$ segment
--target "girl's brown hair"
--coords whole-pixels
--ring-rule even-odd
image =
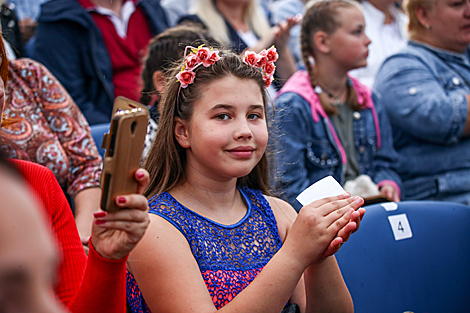
[[[321,0],[312,4],[307,8],[302,20],[301,29],[301,45],[302,57],[308,73],[312,87],[316,87],[318,84],[314,69],[310,60],[311,57],[315,58],[315,45],[313,39],[315,32],[322,31],[328,34],[333,34],[341,24],[336,19],[339,9],[346,8],[357,7],[356,3],[346,0]],[[361,107],[357,100],[357,95],[352,85],[348,82],[347,91],[347,102],[353,111],[359,110]],[[328,115],[336,115],[338,112],[338,108],[330,103],[327,99],[323,92],[318,95],[323,108]]]
[[[178,65],[174,67],[159,106],[160,121],[157,133],[143,167],[150,173],[150,183],[143,195],[147,197],[167,191],[184,181],[186,177],[186,149],[180,146],[174,135],[175,129],[175,118],[178,117],[185,121],[189,121],[192,115],[194,103],[201,98],[204,92],[204,88],[215,81],[231,75],[237,78],[245,80],[252,80],[258,84],[266,112],[267,104],[267,98],[261,71],[247,64],[237,55],[232,52],[223,50],[219,52],[220,59],[209,67],[199,66],[195,71],[196,75],[194,83],[185,88],[180,88],[180,84],[175,77],[183,65],[183,59]],[[267,149],[258,163],[248,175],[237,179],[237,185],[260,190],[265,194],[270,194],[269,185],[270,174],[268,168],[269,149]]]

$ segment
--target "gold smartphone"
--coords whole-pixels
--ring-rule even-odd
[[[106,150],[103,162],[103,169],[101,177],[101,185],[102,189],[101,200],[101,209],[110,212],[121,210],[116,204],[116,196],[137,193],[138,184],[134,177],[135,171],[139,168],[149,119],[149,114],[148,110],[144,105],[126,98],[120,96],[115,99],[109,133],[104,134],[102,146]]]

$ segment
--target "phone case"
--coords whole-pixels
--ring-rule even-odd
[[[109,133],[104,135],[103,139],[102,148],[106,149],[103,165],[103,169],[101,179],[102,192],[101,201],[101,209],[110,212],[114,212],[121,209],[115,203],[116,196],[136,193],[138,185],[134,177],[135,171],[139,168],[149,119],[149,113],[146,107],[141,104],[123,97],[117,97],[114,104],[113,111],[113,115]]]

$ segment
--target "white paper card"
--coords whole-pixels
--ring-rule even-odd
[[[406,214],[400,214],[396,215],[388,216],[389,221],[396,241],[412,237],[412,232]]]
[[[398,204],[394,202],[385,202],[387,203],[382,203],[381,206],[387,211],[393,211],[398,209]]]
[[[340,195],[346,193],[346,192],[338,182],[331,176],[327,176],[313,184],[302,192],[296,199],[304,206],[309,204],[317,200],[322,199],[328,197]]]

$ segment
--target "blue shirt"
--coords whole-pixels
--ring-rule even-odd
[[[470,194],[470,137],[462,135],[467,119],[468,104],[465,96],[470,93],[470,74],[469,49],[462,54],[441,50],[422,44],[410,41],[405,49],[387,59],[379,70],[374,87],[375,92],[381,95],[376,107],[383,107],[391,123],[394,146],[398,154],[397,170],[403,181],[403,199],[436,199],[445,200],[458,194]]]

